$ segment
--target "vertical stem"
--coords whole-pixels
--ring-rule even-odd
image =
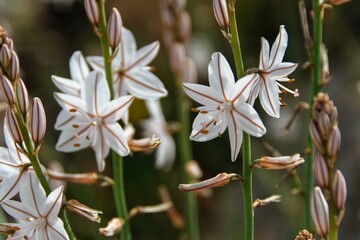
[[[312,60],[311,58],[312,66],[311,93],[309,103],[311,107],[313,104],[313,97],[317,95],[320,90],[321,84],[321,55],[322,33],[322,7],[319,0],[312,0],[312,5],[314,14],[313,35],[313,39]],[[313,187],[314,182],[313,165],[313,146],[309,131],[307,129],[307,147],[312,152],[308,155],[308,159],[305,162],[305,212],[305,222],[307,230],[312,228],[311,209],[311,194]],[[311,110],[308,114],[307,123],[307,128],[309,129],[311,118]]]
[[[178,119],[181,125],[181,130],[177,135],[179,147],[179,151],[181,162],[181,167],[183,171],[183,181],[187,183],[192,181],[185,169],[188,162],[193,159],[192,154],[191,144],[189,140],[189,131],[190,127],[189,114],[190,104],[188,100],[186,99],[181,86],[182,81],[182,77],[178,74],[176,77],[177,90],[176,97],[177,97],[176,102],[177,106],[176,107],[179,111]],[[187,233],[189,234],[189,240],[199,240],[198,212],[197,203],[195,192],[185,192],[185,209]]]
[[[113,151],[111,151],[112,160],[113,166],[113,172],[114,182],[113,189],[115,204],[116,206],[117,216],[125,220],[126,222],[121,232],[121,240],[132,240],[130,228],[130,224],[128,220],[128,214],[125,194],[124,185],[123,158],[117,154]],[[107,26],[105,8],[105,0],[98,0],[98,3],[100,11],[100,20],[99,24],[100,36],[101,45],[104,59],[104,65],[106,78],[111,95],[112,100],[114,96],[113,85],[113,80],[111,66],[111,57],[110,59],[111,52],[107,36]]]
[[[329,183],[328,190],[330,194],[329,195],[328,203],[329,209],[329,240],[337,240],[338,238],[338,228],[336,220],[337,216],[337,211],[335,207],[334,200],[333,196],[334,196],[333,192],[334,174],[334,169],[333,165],[332,160],[328,158],[327,161],[329,177]]]
[[[243,168],[243,181],[244,215],[245,226],[244,235],[244,240],[254,240],[254,213],[252,205],[253,204],[252,187],[252,173],[250,168],[251,160],[251,139],[248,134],[244,133],[242,146]],[[231,45],[234,57],[235,65],[236,66],[237,78],[240,79],[244,74],[244,68],[242,59],[241,48],[238,33],[236,20],[235,5],[235,0],[228,0],[229,10],[229,16],[231,39]]]

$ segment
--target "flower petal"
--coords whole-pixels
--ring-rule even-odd
[[[54,95],[54,97],[60,106],[65,110],[69,112],[75,112],[79,110],[83,111],[85,112],[86,110],[85,103],[81,98],[66,94],[55,92]]]
[[[32,213],[34,212],[27,212],[24,208],[24,204],[21,202],[12,200],[8,200],[5,202],[1,203],[2,208],[10,215],[16,219],[19,220],[24,220],[28,218],[36,218],[37,216]]]
[[[225,130],[227,126],[227,122],[223,119],[222,113],[218,111],[214,111],[216,112],[210,112],[205,114],[201,113],[198,114],[196,118],[195,118],[192,126],[193,128],[191,135],[190,134],[190,139],[195,141],[202,142],[214,139],[215,138],[221,136]]]
[[[270,79],[276,80],[287,76],[291,73],[297,68],[298,64],[286,62],[283,62],[271,68],[266,71],[267,78]]]
[[[145,66],[151,62],[156,56],[159,50],[160,46],[159,42],[157,41],[143,47],[136,52],[136,54],[135,58],[129,67],[128,65],[124,71],[128,71],[133,68]]]
[[[260,56],[259,65],[259,69],[264,69],[268,68],[269,62],[269,49],[270,49],[268,41],[264,38],[261,38],[261,47]]]
[[[60,136],[56,145],[56,149],[57,151],[68,152],[74,152],[89,147],[91,144],[91,137],[93,134],[93,128],[89,127],[84,127],[80,129],[78,130],[80,131],[63,131],[60,135]]]
[[[163,84],[157,76],[146,70],[142,70],[138,69],[135,71],[127,72],[125,77],[126,77],[125,81],[127,81],[128,92],[136,97],[140,99],[145,99],[147,100],[152,99],[156,99],[167,96],[168,93]]]
[[[121,75],[115,75],[114,80],[114,94],[115,98],[117,98],[126,95],[128,92],[127,81],[126,77],[125,77]]]
[[[263,108],[270,116],[278,118],[280,117],[280,107],[279,94],[279,90],[276,81],[272,80],[262,79],[263,85],[260,91],[259,98],[260,98],[260,102]]]
[[[272,46],[270,54],[269,66],[267,67],[270,68],[273,66],[281,63],[285,53],[287,46],[288,39],[288,35],[283,24],[280,27],[279,33],[275,41]]]
[[[110,91],[103,73],[99,71],[93,71],[86,77],[85,82],[85,100],[86,106],[88,111],[94,114],[99,115],[99,113],[102,107],[108,103],[110,99]]]
[[[229,99],[228,93],[230,92],[235,82],[235,80],[231,69],[227,61],[223,55],[221,53],[217,52],[217,53],[212,54],[212,59],[208,67],[209,79],[209,81],[210,87],[218,91],[221,95],[223,99],[222,100],[224,101]]]
[[[42,212],[42,216],[46,216],[47,219],[50,219],[57,218],[57,216],[60,210],[62,203],[64,186],[60,186],[58,187],[50,193],[46,200],[46,204],[43,205],[45,205],[44,212]]]
[[[103,119],[106,123],[112,123],[117,121],[124,116],[124,115],[128,110],[129,107],[134,99],[134,97],[130,95],[126,95],[128,96],[123,96],[111,101],[107,104],[101,110],[100,114]]]
[[[132,64],[132,63],[136,56],[136,43],[135,39],[133,35],[129,30],[124,27],[122,29],[122,38],[121,43],[120,43],[118,52],[113,61],[112,67],[113,65],[114,69],[120,69],[122,70],[125,69]]]
[[[65,78],[52,75],[51,77],[53,82],[59,90],[63,92],[64,93],[80,97],[81,86],[80,83],[74,81],[70,79]]]
[[[256,137],[260,137],[264,135],[266,133],[266,129],[261,120],[258,114],[254,108],[248,104],[239,102],[238,104],[234,105],[233,111],[235,119],[239,124],[242,130],[243,130],[249,134]]]
[[[87,57],[86,58],[86,59],[90,66],[95,70],[100,71],[104,71],[104,58],[101,56],[89,56]]]
[[[80,84],[82,84],[84,80],[89,73],[89,68],[86,62],[84,57],[80,51],[75,51],[77,52],[74,52],[70,59],[69,63],[70,71],[71,78],[76,82],[77,82]]]
[[[243,77],[236,82],[231,89],[228,95],[229,99],[234,103],[238,101],[245,102],[248,98],[252,88],[252,85],[258,80],[259,76],[256,74],[251,74]]]
[[[130,150],[126,139],[124,131],[118,123],[115,123],[111,124],[104,124],[102,128],[103,130],[104,138],[106,139],[107,143],[110,147],[112,149],[121,156],[125,156],[129,154]]]
[[[230,142],[231,150],[231,160],[234,162],[236,160],[240,150],[242,142],[243,137],[243,133],[242,130],[239,125],[233,112],[227,112],[227,119],[226,117],[228,129]]]
[[[195,101],[205,106],[218,106],[222,104],[223,103],[221,98],[218,94],[213,88],[206,86],[198,84],[190,83],[183,83],[183,88],[186,94]]]
[[[33,174],[26,174],[24,183],[20,186],[20,190],[19,193],[22,203],[30,207],[30,208],[35,210],[37,214],[37,216],[42,216],[42,212],[43,213],[46,206],[45,201],[46,203],[46,194],[39,181],[37,177]]]
[[[58,218],[56,218],[56,220],[51,222],[48,226],[47,224],[47,233],[49,240],[51,239],[58,240],[63,240],[61,239],[67,240],[69,239],[68,235],[65,230],[64,227],[62,220]]]
[[[18,172],[18,169],[14,169],[16,172],[9,175],[1,181],[0,186],[0,202],[6,201],[11,198],[15,196],[19,191],[20,185],[23,181],[22,182],[23,176],[23,172]]]
[[[109,146],[106,142],[106,139],[103,131],[103,125],[99,127],[98,126],[96,131],[94,131],[94,133],[92,147],[95,153],[97,163],[99,171],[102,172],[105,168],[105,159],[109,153]]]
[[[251,93],[250,91],[248,102],[251,106],[253,106],[255,101],[259,94],[260,90],[262,86],[262,81],[259,76],[259,78],[256,79],[258,80],[255,80],[252,86]]]

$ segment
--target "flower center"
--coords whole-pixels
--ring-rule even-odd
[[[96,126],[101,126],[103,123],[103,118],[100,116],[96,116],[92,122],[91,121],[91,125]]]
[[[218,110],[222,112],[231,111],[232,109],[232,103],[228,101],[225,101],[223,104],[218,107]]]

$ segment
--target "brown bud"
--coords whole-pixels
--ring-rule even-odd
[[[317,233],[322,237],[326,237],[328,235],[329,231],[329,221],[328,204],[320,188],[321,187],[315,187],[312,197],[311,206],[312,216],[316,229]]]
[[[320,187],[327,187],[329,183],[329,175],[328,168],[324,159],[322,155],[317,151],[316,152],[314,158],[314,171],[316,179]]]
[[[192,25],[190,16],[188,12],[181,12],[181,13],[179,16],[179,27],[178,32],[179,30],[179,36],[182,42],[187,42],[191,35],[191,31]]]
[[[316,240],[313,237],[312,233],[311,233],[305,229],[304,229],[300,231],[299,231],[296,237],[295,236],[295,240]]]
[[[17,54],[13,51],[12,52],[9,67],[9,74],[10,80],[14,82],[19,78],[20,72],[20,67],[18,58]]]
[[[86,0],[84,1],[85,11],[87,16],[91,24],[96,25],[98,25],[99,21],[99,7],[96,0]]]
[[[100,223],[101,219],[99,215],[100,214],[103,212],[95,209],[93,209],[85,205],[80,203],[77,201],[73,199],[72,199],[68,201],[67,201],[66,205],[67,209],[79,215],[84,217],[93,222],[95,222]]]
[[[112,8],[112,11],[109,19],[108,26],[108,35],[109,45],[114,49],[118,46],[121,40],[122,34],[122,27],[123,25],[121,16],[119,12],[116,8]]]
[[[337,170],[336,170],[334,178],[333,187],[333,195],[335,207],[340,211],[345,209],[345,204],[347,196],[347,188],[345,179],[341,171]]]
[[[336,126],[334,126],[330,134],[330,136],[327,145],[327,153],[331,160],[332,159],[334,161],[336,160],[338,152],[339,152],[341,140],[341,135],[338,127]]]
[[[16,96],[19,107],[22,114],[25,120],[27,115],[29,107],[29,103],[28,92],[26,87],[23,81],[19,77],[19,79],[16,83]]]
[[[3,68],[7,69],[9,67],[11,56],[11,52],[9,48],[6,44],[4,44],[1,46],[0,55],[0,63],[3,67]]]
[[[6,118],[6,123],[8,127],[10,134],[15,142],[19,144],[23,143],[22,142],[22,137],[18,124],[16,117],[13,111],[12,110],[8,108],[6,111],[6,115],[5,120]]]
[[[15,100],[15,96],[13,87],[11,82],[4,76],[0,76],[0,92],[3,96],[3,97],[9,106],[11,106],[14,104]]]
[[[180,184],[178,188],[182,191],[190,191],[202,189],[207,188],[221,187],[226,185],[232,180],[239,180],[241,177],[237,174],[233,173],[227,174],[229,173],[220,173],[214,177],[203,181],[190,184]]]
[[[228,10],[226,0],[213,0],[213,9],[216,20],[221,29],[223,29],[223,30],[229,27],[229,21]]]
[[[41,100],[39,98],[35,97],[33,100],[32,109],[30,117],[30,127],[31,135],[32,139],[35,144],[35,146],[37,146],[42,143],[43,140],[45,135],[46,129],[46,118],[45,111],[42,104]]]

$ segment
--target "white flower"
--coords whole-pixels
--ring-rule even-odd
[[[14,141],[9,133],[7,121],[5,119],[4,128],[4,135],[6,143],[8,148],[0,147],[0,181],[1,179],[0,188],[0,203],[11,198],[18,193],[20,186],[26,182],[26,175],[28,175],[28,172],[33,172],[32,167],[29,167],[30,162],[28,158],[24,154],[20,152],[16,146]]]
[[[147,66],[155,57],[159,50],[159,43],[157,41],[145,46],[138,50],[136,50],[136,43],[133,34],[127,29],[123,27],[122,30],[122,40],[120,44],[116,55],[112,61],[112,71],[114,75],[114,92],[115,98],[123,95],[130,94],[140,99],[157,99],[167,95],[167,91],[158,77],[151,72],[151,68]],[[92,67],[96,70],[104,71],[104,61],[103,57],[95,56],[86,58],[90,65]]]
[[[142,125],[145,130],[145,134],[149,136],[155,134],[161,141],[161,143],[157,149],[155,155],[156,160],[155,165],[158,169],[162,168],[166,170],[170,170],[173,164],[175,159],[176,151],[175,143],[173,138],[170,134],[167,128],[167,124],[164,116],[162,110],[161,105],[159,100],[149,100],[145,102],[151,118],[142,121]]]
[[[210,87],[198,84],[184,83],[183,87],[187,95],[191,98],[204,106],[196,108],[199,113],[193,123],[193,128],[190,139],[197,141],[207,141],[219,136],[228,128],[231,148],[231,160],[235,161],[239,152],[242,141],[243,130],[253,136],[260,137],[267,132],[259,116],[253,107],[246,103],[254,80],[257,75],[251,74],[239,79],[236,83],[229,64],[221,53],[214,53],[208,68],[209,74],[209,79]]]
[[[110,101],[110,92],[103,74],[98,71],[92,71],[85,79],[85,89],[84,99],[67,94],[59,93],[54,94],[55,98],[64,110],[58,116],[56,125],[57,129],[62,131],[56,146],[57,150],[65,152],[71,152],[86,148],[91,146],[95,153],[99,171],[103,171],[105,167],[105,159],[109,152],[109,147],[120,155],[124,156],[129,154],[129,149],[123,129],[117,121],[124,115],[134,98],[129,95],[121,97]],[[70,121],[63,121],[69,114],[72,116]]]
[[[249,102],[252,106],[258,95],[259,95],[261,105],[268,114],[273,117],[279,118],[280,114],[280,105],[279,94],[282,90],[291,93],[296,97],[298,94],[297,90],[293,91],[285,87],[277,82],[288,82],[290,79],[286,77],[296,69],[297,65],[296,63],[282,62],[287,46],[288,36],[284,26],[280,26],[280,31],[270,51],[269,48],[269,44],[267,40],[263,38],[261,40],[262,46],[260,54],[259,69],[257,69],[258,77],[255,81],[249,98]]]
[[[6,212],[20,222],[16,223],[2,223],[5,225],[19,228],[10,239],[27,239],[40,240],[38,239],[47,240],[56,240],[69,239],[69,238],[64,228],[62,220],[57,216],[61,207],[63,195],[63,186],[59,187],[50,193],[46,198],[46,194],[35,175],[28,174],[20,189],[20,196],[21,202],[10,200],[2,203],[1,205]]]

